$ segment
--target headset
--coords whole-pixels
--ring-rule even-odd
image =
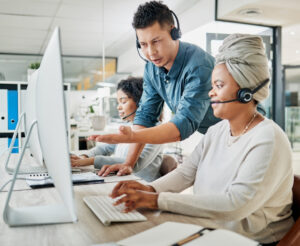
[[[232,102],[237,101],[244,104],[248,103],[253,100],[253,95],[263,87],[269,82],[269,78],[266,79],[260,83],[257,87],[252,90],[249,88],[243,88],[238,90],[237,94],[237,98],[235,99],[224,101],[218,101],[220,102],[215,101],[211,101],[211,104],[218,103],[228,103]]]
[[[136,110],[131,113],[123,117],[122,116],[122,120],[125,120],[126,119],[135,113],[136,113],[137,110]]]
[[[170,32],[171,37],[173,40],[177,40],[181,38],[182,33],[181,32],[180,26],[178,18],[175,13],[171,10],[170,11],[173,16],[174,16],[176,23],[177,27],[173,27]],[[147,60],[141,56],[141,55],[139,51],[139,50],[141,47],[141,46],[138,39],[137,34],[136,36],[136,45],[137,51],[139,55],[144,61],[148,62],[148,60]]]

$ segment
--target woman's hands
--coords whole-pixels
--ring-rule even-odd
[[[121,196],[123,196],[121,198],[114,203],[114,205],[118,205],[119,204],[124,203],[125,207],[124,213],[125,212],[129,212],[137,208],[141,208],[158,209],[158,193],[156,193],[153,187],[144,185],[138,182],[134,181],[120,181],[114,188],[111,194],[111,197],[114,198]]]
[[[102,166],[101,170],[98,173],[99,176],[104,176],[104,177],[108,175],[113,172],[114,173],[115,173],[119,176],[127,175],[131,174],[133,170],[131,166],[126,164],[115,164],[111,165],[106,165]]]

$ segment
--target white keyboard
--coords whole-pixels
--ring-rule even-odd
[[[111,222],[127,222],[144,221],[148,219],[140,213],[136,211],[133,211],[128,213],[124,213],[122,212],[124,208],[125,208],[123,204],[116,206],[113,205],[114,201],[113,199],[107,196],[88,196],[83,198],[84,201],[87,205],[94,213],[100,220],[105,226],[107,226],[111,224]]]
[[[18,174],[22,174],[39,173],[43,173],[47,172],[47,171],[46,167],[42,166],[27,166],[23,167],[21,166],[19,170]],[[6,169],[9,174],[13,174],[15,172],[15,168],[11,168],[7,167]]]

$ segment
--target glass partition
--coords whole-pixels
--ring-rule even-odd
[[[291,143],[293,150],[300,151],[300,100],[299,96],[300,86],[300,65],[292,65],[288,66],[284,66],[284,75],[285,89],[286,87],[285,94],[285,130]]]
[[[63,60],[64,82],[71,83],[71,90],[88,90],[98,88],[97,83],[109,79],[110,83],[115,83],[115,80],[113,78],[116,73],[117,59],[105,57],[105,76],[103,76],[103,72],[102,57],[92,57],[70,56],[63,56]],[[42,56],[38,55],[5,54],[0,54],[0,68],[1,80],[14,81],[28,81],[27,77],[28,75],[28,70],[31,64],[40,63]]]
[[[218,53],[218,49],[221,45],[224,39],[229,35],[235,33],[244,33],[258,35],[262,37],[266,49],[266,53],[269,60],[269,66],[271,76],[272,74],[272,60],[271,51],[272,29],[268,27],[233,23],[222,22],[218,21],[219,22],[212,22],[206,25],[200,27],[188,33],[183,36],[182,40],[185,41],[196,44],[209,53],[214,56]],[[262,105],[265,111],[268,118],[272,118],[272,88],[270,88],[270,93],[269,98],[262,102]]]

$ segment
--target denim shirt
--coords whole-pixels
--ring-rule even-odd
[[[176,126],[180,132],[181,140],[184,140],[197,130],[201,133],[205,133],[209,127],[219,121],[213,114],[208,93],[211,89],[211,75],[214,65],[214,58],[199,47],[195,45],[180,41],[178,53],[175,59],[174,63],[169,71],[162,67],[156,67],[153,63],[149,62],[145,65],[143,92],[141,99],[140,105],[136,113],[134,124],[149,127],[155,126],[165,101],[174,114],[174,116],[171,120]]]

